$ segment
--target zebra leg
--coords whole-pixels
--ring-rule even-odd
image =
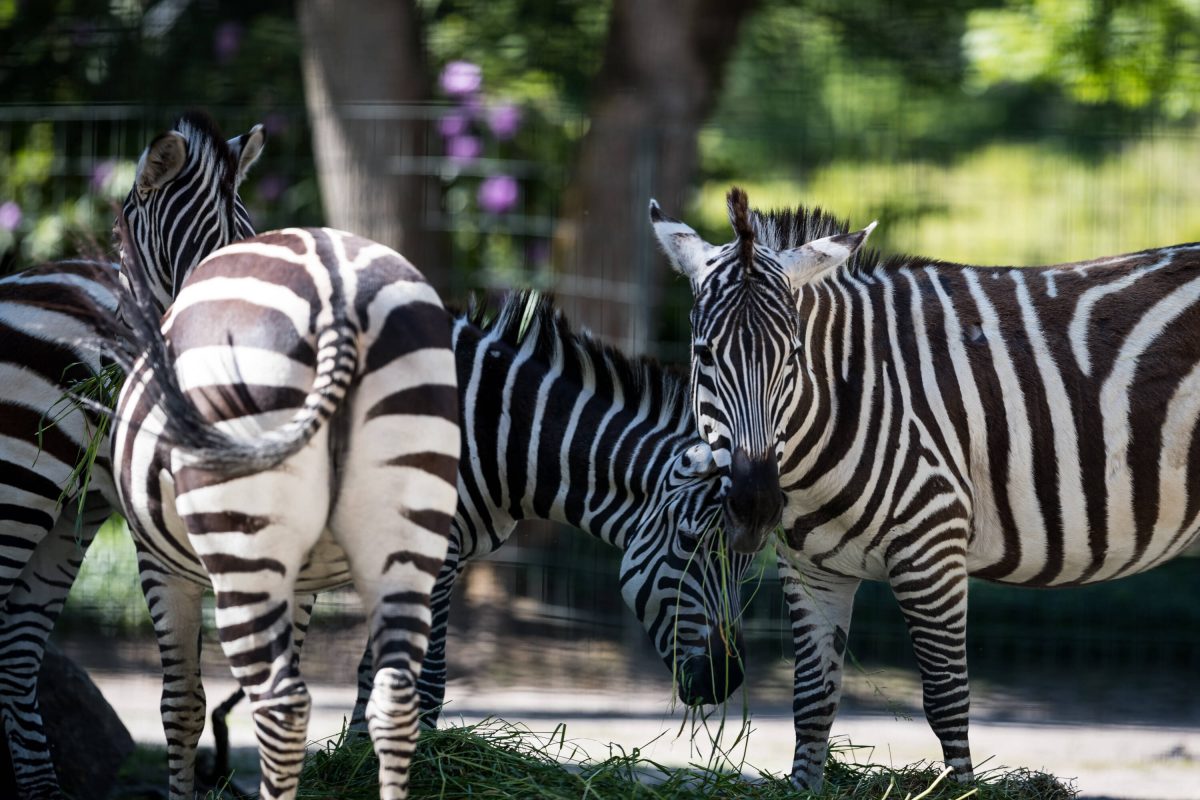
[[[429,637],[429,642],[417,686],[421,709],[421,724],[435,729],[445,694],[447,672],[445,652],[449,613],[454,586],[466,565],[459,560],[453,542],[431,595],[432,624]],[[366,730],[366,706],[373,688],[374,668],[369,640],[358,669],[358,692],[351,727],[357,730]]]
[[[959,782],[968,782],[974,778],[968,740],[969,690],[966,651],[967,592],[968,586],[964,552],[947,555],[944,549],[927,559],[905,565],[904,570],[892,570],[890,582],[907,623],[913,648],[921,671],[924,709],[928,722],[941,743],[945,762]]]
[[[431,597],[432,626],[428,645],[417,687],[421,705],[422,724],[435,729],[445,696],[447,668],[445,651],[450,608],[454,587],[465,566],[458,553],[452,538],[450,551],[437,579]]]
[[[167,744],[170,798],[191,800],[194,793],[197,746],[205,724],[206,697],[201,681],[200,660],[202,641],[202,598],[205,586],[164,570],[154,558],[139,547],[138,565],[143,590],[156,635],[163,671],[163,680],[160,711]]]
[[[21,796],[29,798],[54,798],[62,797],[38,706],[38,679],[46,641],[63,607],[86,552],[97,530],[112,511],[108,503],[98,493],[90,495],[77,533],[74,513],[60,515],[51,532],[37,543],[19,578],[13,583],[0,618],[0,713],[3,717],[14,774]]]
[[[448,530],[456,495],[454,484],[406,469],[403,483],[389,479],[386,460],[360,452],[355,459],[356,448],[352,446],[331,528],[347,555],[355,583],[367,613],[372,657],[377,669],[364,716],[380,763],[380,800],[401,800],[407,796],[409,766],[417,743],[419,707],[417,689],[431,624],[430,595],[445,558]],[[386,490],[379,484],[388,479]]]
[[[793,707],[796,741],[791,780],[798,788],[819,792],[823,784],[823,769],[828,750],[829,733],[840,703],[844,657],[855,593],[861,581],[834,575],[809,566],[790,562],[786,554],[781,553],[778,559],[780,574],[791,621],[795,658]]]

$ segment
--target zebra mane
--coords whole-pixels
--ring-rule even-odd
[[[188,143],[188,161],[191,165],[197,162],[201,154],[207,152],[224,162],[224,168],[219,171],[224,190],[232,192],[237,171],[236,159],[227,144],[227,140],[215,120],[206,111],[195,109],[183,113],[175,122],[171,129],[183,135]]]
[[[662,404],[674,414],[690,413],[685,375],[679,369],[664,365],[649,356],[633,357],[597,339],[588,331],[575,331],[551,295],[531,290],[518,290],[506,294],[495,313],[485,304],[472,304],[464,318],[470,323],[516,350],[533,341],[532,357],[551,368],[563,366],[570,359],[586,369],[609,376],[614,384],[635,391],[661,391]]]
[[[793,209],[770,210],[765,212],[757,209],[750,210],[750,222],[757,242],[773,250],[791,249],[817,239],[849,232],[850,226],[847,220],[825,211],[819,207],[811,208],[800,206]],[[862,272],[871,272],[881,263],[878,250],[862,248],[848,261],[848,268]],[[908,260],[908,256],[888,258],[889,265],[899,260]]]

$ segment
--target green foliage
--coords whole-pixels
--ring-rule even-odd
[[[46,414],[37,433],[40,448],[45,430],[57,424],[64,417],[76,412],[90,420],[85,403],[95,403],[114,410],[126,375],[118,364],[113,363],[105,366],[91,376],[73,383],[66,392]],[[68,477],[59,499],[60,504],[75,496],[78,503],[78,520],[82,519],[95,462],[108,438],[108,432],[111,426],[111,417],[102,414],[93,427],[89,423],[90,435],[80,459]]]
[[[666,767],[643,757],[636,748],[629,752],[610,744],[610,756],[597,762],[568,738],[563,724],[546,736],[495,718],[473,725],[422,731],[410,772],[410,793],[417,798],[545,798],[549,800],[609,799],[666,800],[701,798],[804,800],[815,795],[794,790],[785,778],[764,773],[748,779],[739,771],[716,770],[698,764],[683,768]],[[896,769],[854,763],[851,747],[835,747],[826,769],[827,787],[820,797],[829,800],[869,799],[956,800],[972,796],[986,800],[1070,800],[1077,793],[1050,775],[1027,771],[988,771],[969,789],[956,784],[932,766],[918,765]],[[307,758],[297,798],[339,797],[348,800],[378,797],[378,765],[367,737],[343,732]]]
[[[1173,119],[1196,112],[1200,90],[1200,6],[1177,0],[1023,0],[998,9],[972,11],[963,45],[971,64],[970,86],[978,90],[1005,83],[1050,83],[1062,86],[1071,98],[1085,104],[1109,103],[1137,109],[1147,109]]]
[[[136,554],[132,538],[123,519],[114,515],[101,527],[88,551],[67,601],[57,629],[68,631],[76,625],[88,631],[102,630],[108,632],[151,631],[152,627],[138,576]]]

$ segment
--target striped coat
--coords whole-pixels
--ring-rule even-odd
[[[1190,244],[1072,264],[1022,269],[964,266],[907,256],[884,259],[859,249],[869,230],[847,235],[844,222],[814,210],[766,214],[749,210],[743,192],[729,195],[736,240],[723,248],[706,244],[684,225],[652,210],[659,237],[674,263],[691,277],[697,302],[693,313],[694,369],[701,427],[730,468],[731,496],[762,497],[781,517],[787,547],[780,552],[796,646],[796,753],[792,777],[800,786],[819,786],[828,733],[838,704],[844,645],[855,589],[861,579],[889,581],[904,613],[922,672],[926,714],[960,780],[972,776],[967,734],[969,699],[965,650],[967,575],[1023,586],[1066,586],[1116,578],[1147,569],[1183,551],[1200,531],[1200,245]],[[738,451],[769,461],[778,479],[739,487]],[[750,525],[744,539],[753,546],[763,532]]]

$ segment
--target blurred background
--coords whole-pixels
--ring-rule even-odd
[[[654,248],[645,210],[650,196],[718,243],[730,239],[723,194],[736,182],[759,207],[822,205],[859,225],[879,219],[873,245],[975,264],[1032,264],[1075,260],[1200,239],[1200,4],[1184,0],[303,0],[0,0],[0,273],[108,244],[113,202],[125,196],[140,151],[183,110],[205,107],[232,137],[261,121],[269,134],[266,150],[242,191],[258,230],[325,223],[381,240],[409,256],[453,304],[527,285],[553,291],[573,322],[624,348],[671,362],[686,360],[690,292]],[[984,719],[1200,727],[1200,605],[1194,601],[1200,563],[1193,554],[1139,577],[1087,589],[1040,591],[974,585],[971,596],[970,655],[977,707]],[[469,569],[456,601],[450,652],[452,686],[611,691],[647,686],[666,702],[670,682],[616,592],[617,553],[579,534],[530,525],[494,557]],[[158,666],[127,534],[113,525],[93,547],[55,638],[94,674],[153,674]],[[850,646],[858,664],[848,679],[848,710],[883,713],[899,708],[920,719],[915,667],[902,621],[884,586],[860,590]],[[751,703],[788,714],[792,652],[772,559],[766,556],[748,596]],[[349,686],[362,642],[352,593],[323,599],[313,635],[331,637],[306,653],[306,675]]]

